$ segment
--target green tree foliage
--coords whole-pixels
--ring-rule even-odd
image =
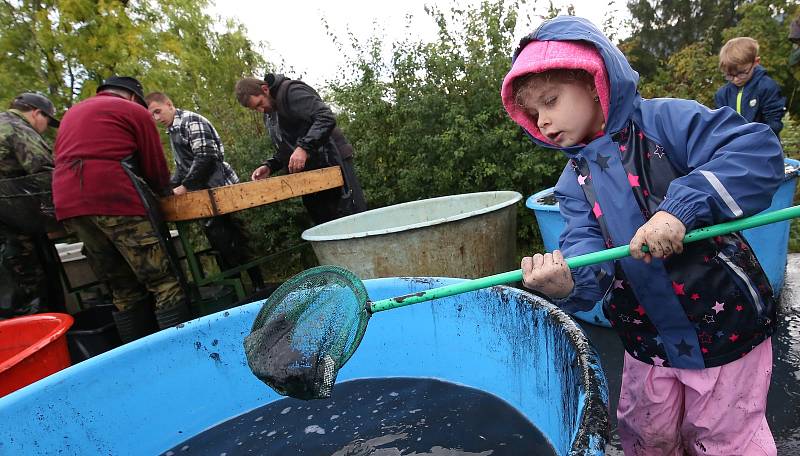
[[[719,69],[718,52],[722,44],[729,39],[740,36],[748,36],[758,40],[760,47],[761,63],[770,75],[781,87],[783,93],[787,98],[789,112],[795,115],[799,114],[800,104],[794,95],[798,83],[788,63],[788,58],[791,51],[791,43],[787,40],[789,24],[798,11],[797,4],[793,1],[756,0],[741,5],[736,12],[738,19],[736,25],[722,29],[720,43],[708,36],[686,45],[667,57],[663,64],[659,65],[649,78],[642,78],[641,91],[644,97],[675,97],[693,99],[714,108],[714,92],[727,83]]]
[[[621,47],[629,58],[633,67],[645,78],[649,77],[675,53],[689,45],[705,40],[711,48],[718,48],[722,41],[723,30],[734,25],[738,19],[735,13],[737,7],[745,1],[739,0],[628,0],[628,8],[632,16],[631,24],[633,31],[632,36],[623,43]]]
[[[701,41],[688,45],[668,58],[665,65],[657,70],[651,78],[642,80],[640,84],[640,91],[644,97],[650,98],[659,97],[669,97],[693,99],[708,106],[714,107],[714,93],[725,82],[718,68],[718,61],[717,54],[708,41]]]
[[[516,44],[513,35],[520,3],[488,0],[471,10],[452,9],[447,12],[429,8],[427,14],[439,26],[436,41],[428,43],[409,38],[393,44],[391,62],[386,65],[381,56],[382,43],[377,37],[366,43],[352,42],[355,55],[348,66],[352,70],[349,76],[329,87],[332,100],[340,111],[340,123],[357,151],[357,167],[371,207],[377,207],[449,194],[496,190],[515,190],[526,196],[554,184],[565,162],[564,156],[557,151],[537,149],[509,118],[502,106],[499,94],[503,78],[510,67],[510,56]],[[531,212],[520,205],[520,245],[527,250],[540,241]]]
[[[222,23],[206,14],[210,1],[180,0],[4,0],[0,6],[0,104],[6,105],[18,92],[36,89],[49,95],[60,112],[77,102],[94,94],[101,81],[111,75],[130,75],[139,78],[147,91],[163,91],[171,97],[177,106],[199,112],[209,118],[221,134],[226,149],[226,157],[243,179],[249,179],[252,170],[272,154],[272,147],[259,116],[239,106],[233,95],[234,85],[240,77],[263,74],[265,63],[256,45],[247,38],[245,29],[233,20]],[[299,231],[309,222],[298,200],[249,211],[245,217],[253,233],[257,251],[268,252],[299,242]],[[193,233],[192,242],[205,243],[203,237]],[[165,151],[169,155],[169,147],[164,137]]]

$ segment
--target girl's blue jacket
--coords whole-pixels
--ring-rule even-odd
[[[561,212],[567,222],[559,244],[566,258],[629,243],[637,229],[657,211],[667,211],[681,220],[688,230],[755,214],[768,207],[784,175],[782,151],[778,139],[766,124],[748,123],[730,108],[711,110],[693,101],[677,99],[643,99],[637,91],[638,76],[620,51],[586,19],[560,16],[545,23],[521,42],[519,51],[530,40],[585,40],[594,44],[603,57],[609,77],[609,113],[604,134],[588,144],[563,149],[569,160],[555,188]],[[586,310],[604,298],[604,312],[620,336],[627,352],[640,361],[661,366],[697,369],[722,365],[740,358],[770,336],[775,328],[776,306],[768,280],[745,239],[738,234],[687,244],[682,254],[648,264],[631,258],[573,270],[575,286],[571,295],[556,303],[570,310]],[[533,139],[541,147],[555,147]]]

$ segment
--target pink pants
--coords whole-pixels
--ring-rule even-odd
[[[757,456],[776,456],[777,450],[765,416],[767,396],[772,370],[772,353],[771,340],[767,339],[743,358],[722,366],[698,370],[657,367],[639,361],[625,353],[621,390],[617,414],[620,439],[626,456],[680,456],[684,455]]]

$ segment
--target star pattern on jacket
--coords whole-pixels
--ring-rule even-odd
[[[611,157],[609,156],[605,156],[599,153],[596,160],[594,160],[597,165],[602,169],[600,170],[604,170],[609,168],[608,162]]]
[[[598,202],[595,202],[593,209],[593,214],[594,212],[595,217],[599,219],[603,214],[599,204]]]
[[[720,271],[731,266],[738,267],[755,279],[751,286],[765,297],[768,286],[767,280],[758,278],[751,271],[759,267],[749,248],[743,248],[741,237],[724,235],[704,241],[704,248],[686,250],[695,257],[689,260],[697,269],[696,276],[672,272],[683,267],[679,255],[663,260],[677,304],[683,307],[687,321],[679,322],[687,332],[661,334],[657,322],[665,317],[655,309],[652,316],[639,301],[621,263],[616,264],[612,275],[602,282],[604,287],[610,285],[609,300],[605,308],[611,324],[619,333],[627,351],[642,362],[665,367],[678,367],[687,360],[699,358],[717,364],[720,352],[734,346],[750,344],[752,333],[733,328],[732,322],[752,313],[751,296],[733,285],[721,291],[718,286],[726,281],[697,280],[709,270]],[[670,161],[667,150],[631,123],[627,135],[622,132],[612,136],[613,146],[598,151],[589,158],[582,156],[574,158],[576,181],[587,197],[588,207],[600,225],[606,247],[611,248],[615,245],[605,224],[615,223],[616,206],[607,202],[600,203],[594,192],[601,182],[611,177],[612,171],[621,178],[617,190],[627,187],[636,200],[644,220],[648,220],[666,198],[665,194],[668,182],[681,174]],[[741,350],[736,350],[737,359]],[[618,239],[617,244],[625,244]]]
[[[678,351],[679,355],[680,356],[691,356],[691,351],[693,347],[687,343],[684,339],[681,339],[680,343],[678,344],[674,344]]]

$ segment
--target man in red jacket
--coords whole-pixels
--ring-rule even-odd
[[[171,264],[163,240],[147,209],[155,198],[147,198],[150,189],[159,194],[169,187],[169,172],[156,126],[146,107],[141,84],[134,77],[115,77],[108,78],[97,90],[97,95],[75,105],[64,115],[55,145],[55,168],[53,176],[53,197],[57,219],[83,242],[85,251],[98,277],[110,286],[117,312],[113,315],[120,333],[125,342],[147,335],[155,329],[151,307],[151,293],[155,300],[155,315],[159,328],[173,326],[189,318],[186,298],[177,276],[178,272]]]

